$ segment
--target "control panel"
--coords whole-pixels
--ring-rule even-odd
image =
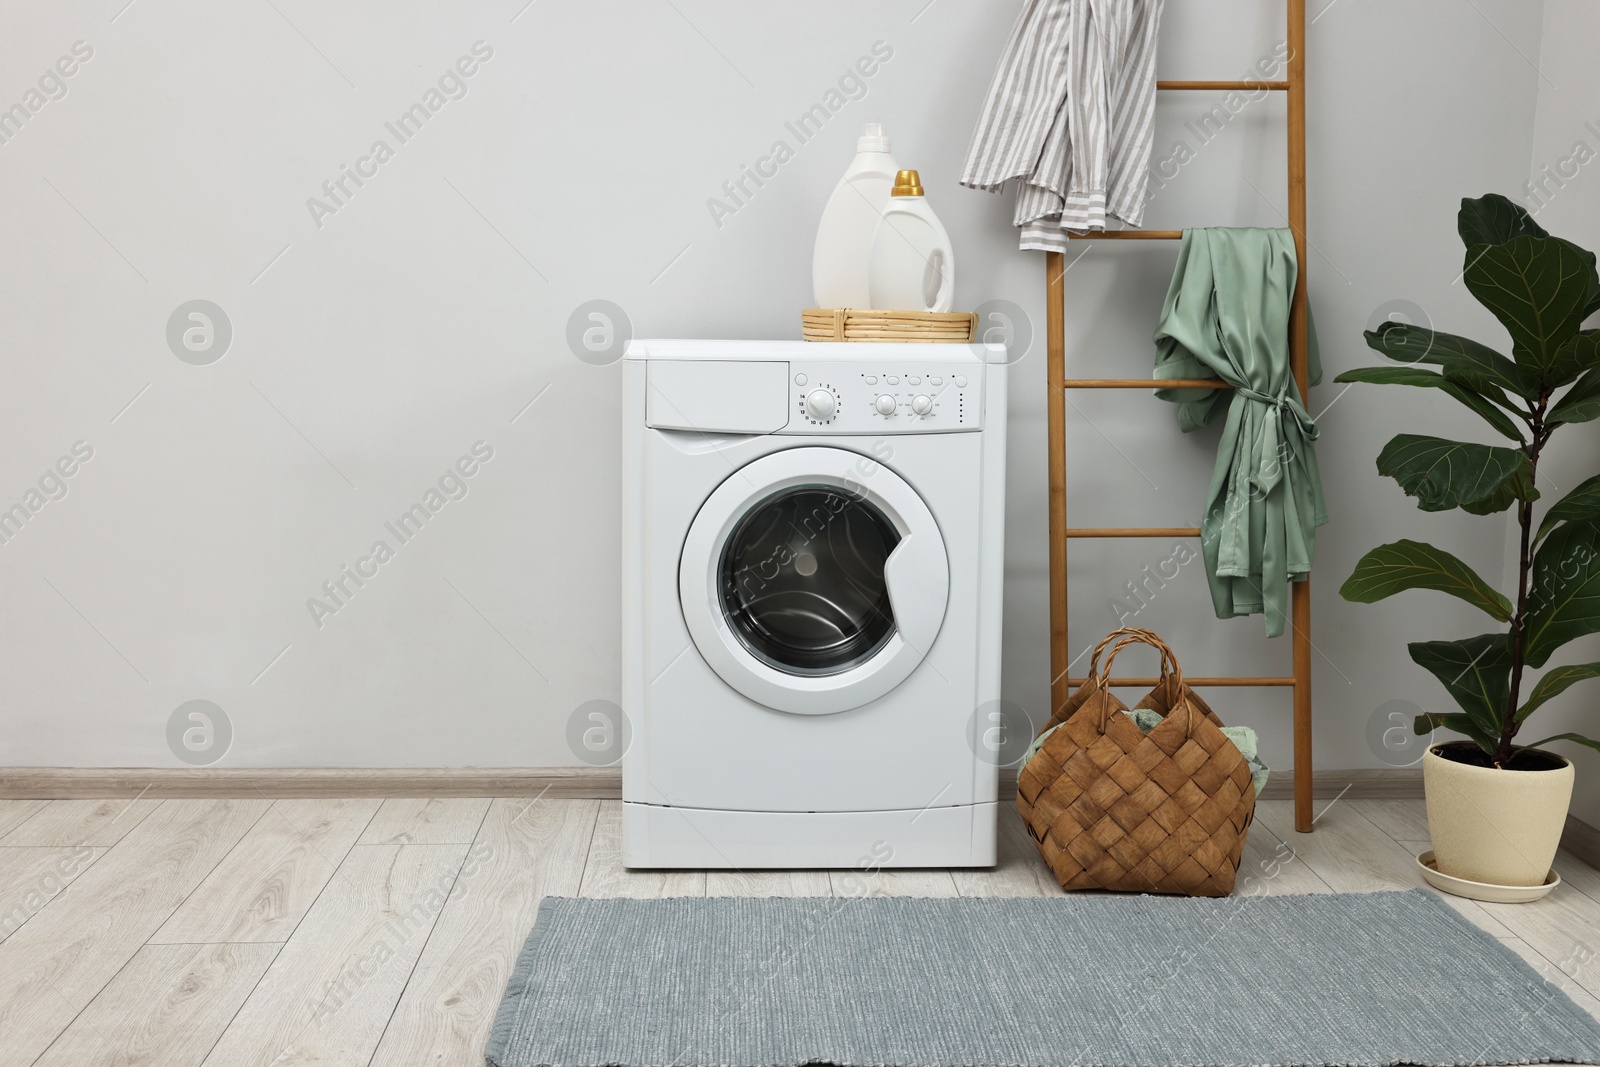
[[[955,432],[981,429],[983,364],[973,361],[927,364],[864,360],[857,362],[790,362],[791,417],[785,433],[856,434]]]

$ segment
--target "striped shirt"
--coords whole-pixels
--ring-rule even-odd
[[[1061,252],[1071,231],[1105,230],[1109,216],[1135,227],[1142,223],[1153,140],[1157,39],[1164,0],[1027,0],[1001,55],[971,143],[961,181],[971,188],[998,191],[1011,179],[1017,179],[1015,225],[1021,229],[1021,248]]]

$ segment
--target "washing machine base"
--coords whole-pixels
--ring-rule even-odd
[[[999,802],[936,808],[865,812],[751,812],[673,807],[624,802],[622,862],[626,868],[759,869],[854,869],[867,872],[884,868],[955,867],[990,867],[996,864],[996,821]]]

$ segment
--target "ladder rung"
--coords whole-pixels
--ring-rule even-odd
[[[1255,677],[1191,678],[1185,674],[1184,681],[1186,685],[1198,687],[1294,687],[1297,680],[1293,677]],[[1110,682],[1111,687],[1152,687],[1159,682],[1159,678],[1113,678]],[[1083,684],[1087,679],[1069,678],[1068,683],[1074,688]]]
[[[1084,528],[1066,530],[1066,537],[1082,539],[1199,537],[1201,533],[1200,528]]]
[[[1083,233],[1069,232],[1068,237],[1073,240],[1181,240],[1184,232],[1180,230],[1107,230]]]
[[[1161,90],[1227,90],[1250,91],[1264,90],[1275,91],[1288,91],[1291,87],[1290,81],[1243,81],[1211,80],[1171,80],[1157,82],[1157,88]]]
[[[1063,381],[1063,388],[1071,389],[1233,389],[1232,385],[1220,379],[1173,379],[1169,380],[1147,379],[1075,379]]]

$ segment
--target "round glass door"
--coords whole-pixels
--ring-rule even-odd
[[[748,462],[711,491],[690,523],[679,558],[678,591],[683,620],[704,664],[738,693],[767,708],[791,714],[827,715],[862,707],[887,694],[911,676],[933,646],[943,624],[950,591],[949,561],[937,521],[918,493],[896,472],[864,455],[840,447],[785,447]]]
[[[732,528],[720,561],[721,608],[738,640],[752,655],[775,669],[794,675],[827,675],[845,672],[875,656],[897,630],[884,567],[902,538],[892,522],[872,503],[832,485],[803,485],[784,490],[759,502]]]

